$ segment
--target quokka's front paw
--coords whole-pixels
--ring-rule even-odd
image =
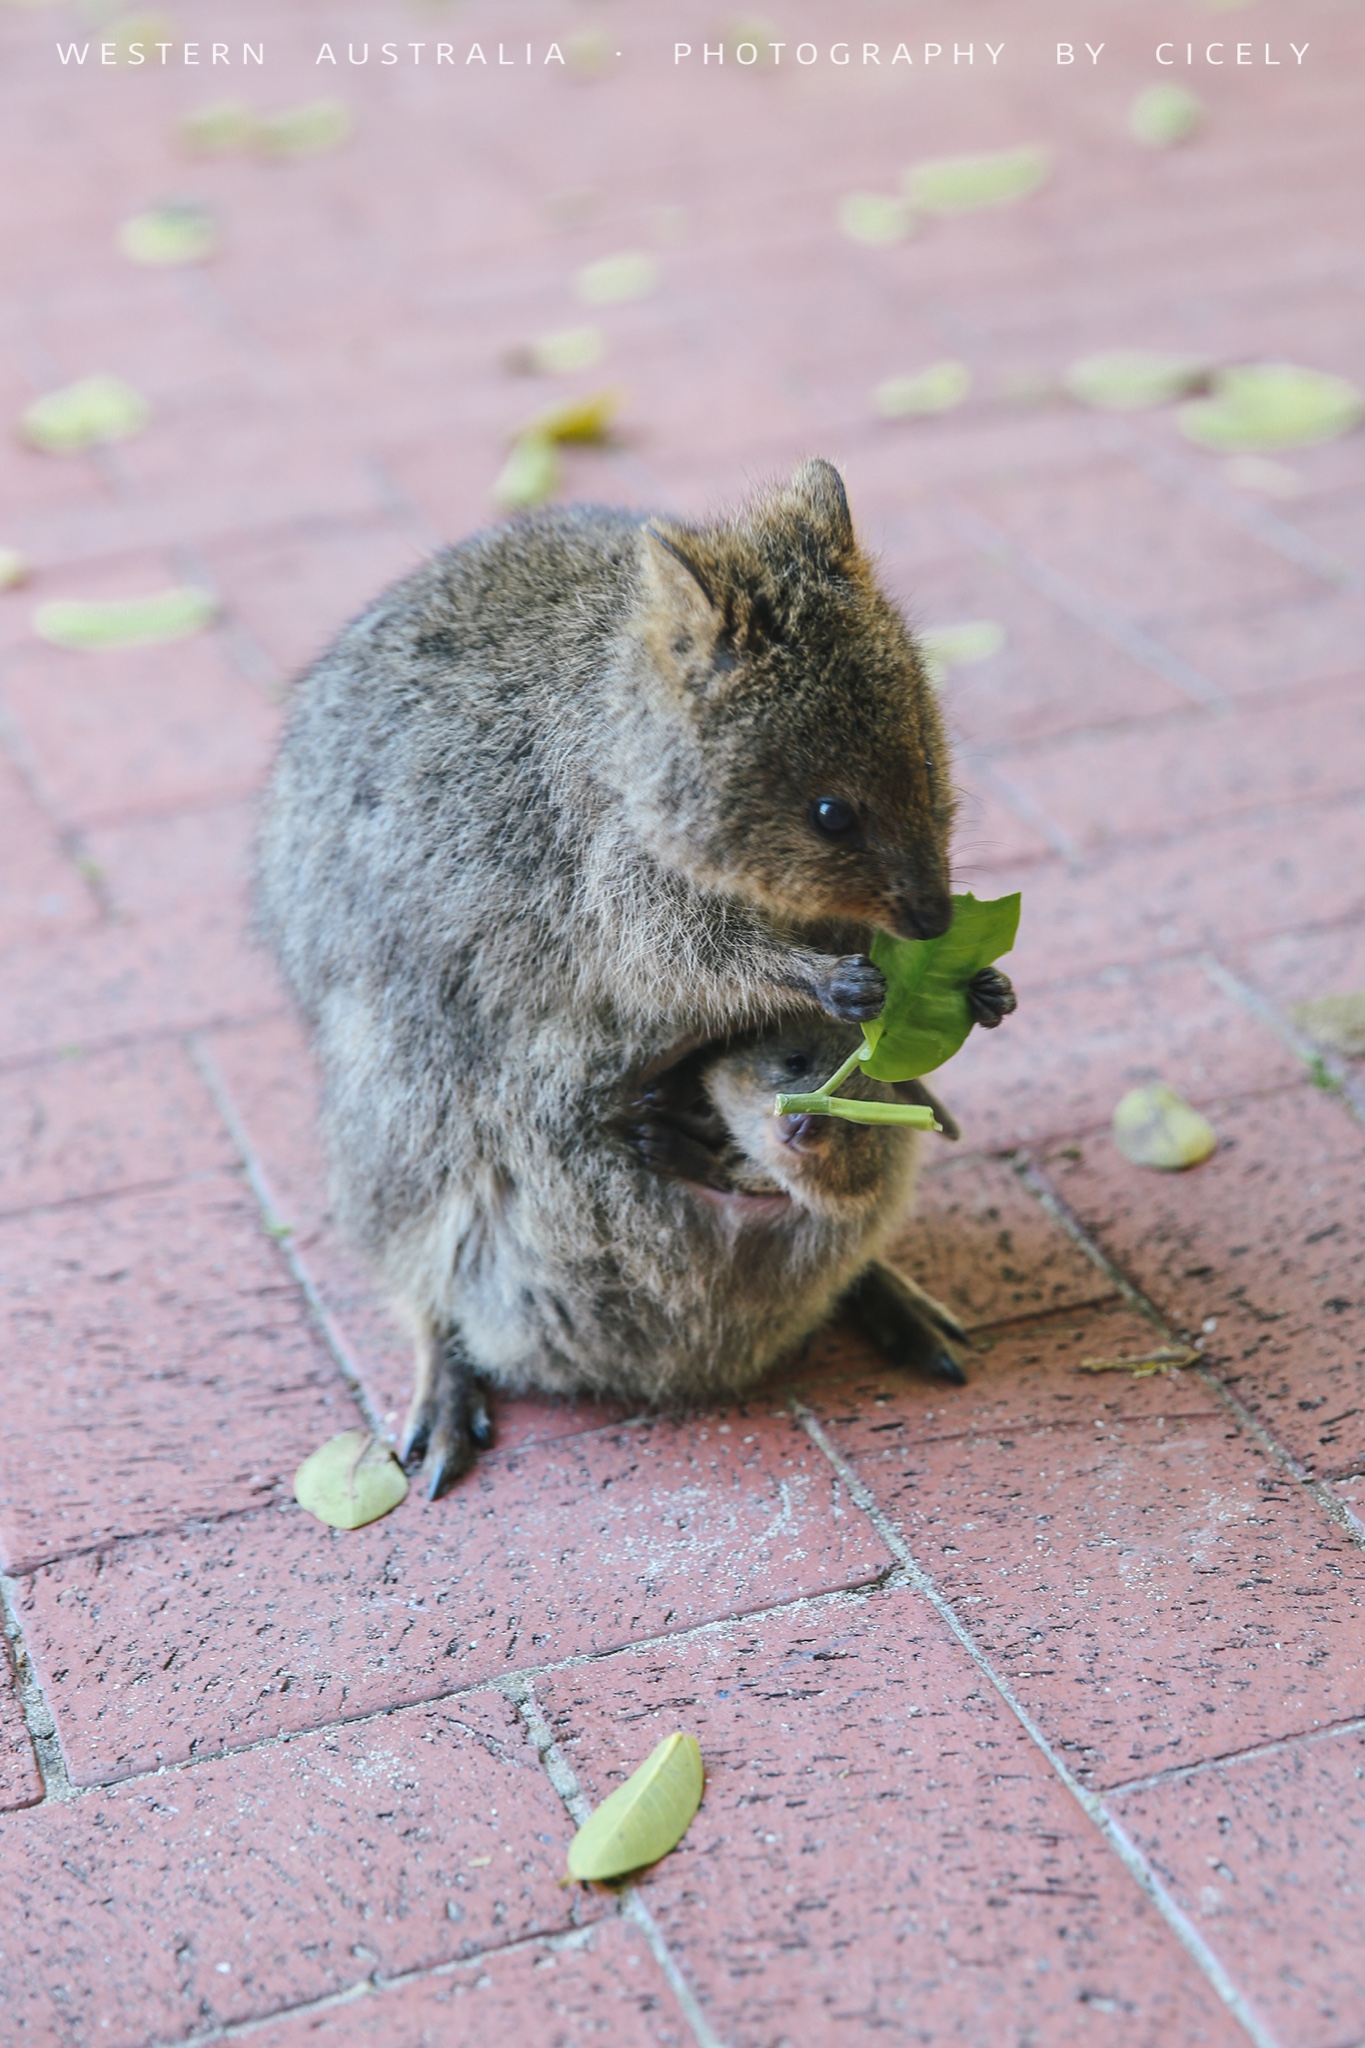
[[[994,966],[987,966],[976,973],[967,985],[967,1004],[974,1021],[978,1026],[988,1029],[996,1028],[1005,1016],[1017,1008],[1017,997],[1008,976]]]
[[[834,959],[827,975],[816,988],[817,999],[827,1012],[843,1021],[862,1023],[879,1015],[886,1002],[886,982],[884,974],[866,955],[849,955]]]
[[[492,1443],[493,1431],[484,1390],[474,1375],[457,1336],[448,1339],[424,1384],[421,1374],[408,1416],[400,1451],[401,1462],[410,1467],[420,1461],[429,1499],[434,1500],[472,1466],[477,1452]]]

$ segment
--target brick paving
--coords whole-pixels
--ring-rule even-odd
[[[830,0],[783,0],[771,33],[822,52],[811,67],[673,66],[673,41],[716,41],[725,11],[578,7],[178,0],[170,66],[60,66],[54,44],[116,33],[73,5],[0,9],[0,410],[97,370],[127,377],[154,409],[140,436],[83,456],[0,453],[0,541],[30,558],[31,584],[0,596],[0,1267],[8,1329],[0,1546],[9,1655],[0,1672],[0,2033],[6,2048],[121,2048],[242,2037],[272,2048],[453,2048],[496,2040],[787,2048],[834,2042],[1356,2048],[1365,2040],[1365,1069],[1307,1046],[1290,1013],[1309,996],[1365,987],[1365,434],[1285,455],[1276,495],[1181,440],[1171,410],[1105,415],[1058,395],[1062,370],[1095,348],[1147,345],[1228,361],[1283,357],[1365,381],[1358,90],[1365,17],[1331,0],[1240,8],[963,0],[858,27],[917,56],[899,72],[827,61],[848,20]],[[307,1047],[246,924],[250,835],[289,676],[389,578],[486,519],[508,432],[558,395],[611,383],[626,393],[620,438],[567,460],[568,493],[698,512],[813,451],[835,458],[890,584],[924,626],[994,618],[1002,648],[944,682],[965,791],[957,872],[979,892],[1024,889],[1017,1017],[967,1047],[942,1083],[966,1136],[936,1158],[898,1255],[973,1331],[968,1388],[911,1382],[837,1328],[736,1409],[681,1420],[502,1401],[496,1447],[450,1496],[346,1535],[291,1505],[294,1465],[335,1429],[400,1418],[408,1361],[328,1213]],[[676,1724],[699,1735],[709,1790],[682,1848],[621,1896],[557,1885],[574,1820]],[[876,248],[840,235],[837,202],[929,155],[1046,140],[1057,168],[1036,197]],[[89,655],[35,637],[37,601],[141,595],[187,579],[219,593],[220,622],[176,645]],[[323,93],[351,104],[351,142],[297,162],[184,155],[175,121],[229,93],[268,113]],[[1113,1151],[1107,1117],[1125,1088],[1159,1076],[1206,1109],[1221,1147],[1189,1177],[1143,1174]],[[1123,128],[1161,38],[1248,47],[1252,62],[1169,71],[1207,99],[1207,133],[1154,155]],[[176,195],[214,210],[223,247],[203,268],[139,269],[116,249],[122,219]],[[879,420],[872,387],[950,354],[974,373],[967,403],[936,419]],[[567,378],[512,373],[508,351],[591,318],[607,340],[602,364]],[[581,265],[629,249],[658,259],[649,296],[589,310],[573,290]],[[605,68],[433,64],[436,43],[593,52]],[[1179,1338],[1203,1357],[1166,1377],[1082,1369]],[[232,66],[186,68],[178,43],[228,34]],[[1101,66],[1058,68],[1054,43],[1104,34]],[[974,68],[924,68],[931,40],[976,43]],[[424,62],[379,65],[386,37],[425,42]]]

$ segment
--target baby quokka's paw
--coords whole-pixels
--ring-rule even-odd
[[[967,1003],[974,1022],[982,1028],[992,1029],[1017,1008],[1017,998],[1009,977],[995,966],[987,966],[976,973],[967,985]]]
[[[817,985],[815,994],[823,1009],[843,1021],[862,1023],[877,1017],[886,1004],[886,980],[881,970],[866,955],[847,955],[830,960],[828,972]]]
[[[400,1449],[400,1459],[408,1468],[420,1461],[429,1499],[434,1500],[471,1467],[478,1452],[494,1440],[485,1391],[473,1373],[457,1334],[450,1336],[439,1348],[425,1373],[420,1370]]]

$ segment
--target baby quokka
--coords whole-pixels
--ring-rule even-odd
[[[785,1207],[761,1221],[736,1161],[783,1163],[736,1105],[745,1044],[785,1045],[792,1024],[856,1023],[880,1012],[885,982],[866,954],[874,927],[923,938],[947,929],[953,801],[945,735],[922,659],[857,541],[838,473],[815,460],[731,517],[697,525],[590,507],[555,508],[472,537],[393,587],[352,623],[299,683],[267,802],[258,856],[260,923],[315,1034],[337,1215],[371,1258],[415,1345],[416,1384],[406,1448],[424,1453],[432,1493],[465,1467],[489,1431],[482,1385],[670,1403],[737,1391],[818,1324],[872,1266],[884,1232],[868,1220],[909,1200],[914,1140],[864,1154],[885,1172],[873,1199],[848,1156],[814,1200],[819,1174],[790,1170]],[[705,1047],[726,1140],[692,1137],[734,1187],[697,1182],[657,1157],[680,1126],[668,1079]],[[778,1343],[749,1341],[772,1259],[806,1276],[786,1293]],[[1008,981],[993,969],[972,986],[975,1015],[989,1025],[1014,1005]],[[898,1295],[901,1324],[942,1350],[934,1311]]]

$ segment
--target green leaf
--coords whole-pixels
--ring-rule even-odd
[[[887,978],[887,1001],[880,1016],[862,1028],[871,1050],[863,1069],[871,1078],[900,1082],[930,1072],[952,1057],[966,1040],[973,1024],[965,989],[974,974],[1011,949],[1017,933],[1021,897],[1017,894],[982,903],[969,894],[954,897],[954,920],[946,934],[926,941],[901,940],[879,930],[872,943],[871,958]]]
[[[347,107],[337,100],[321,99],[264,119],[254,125],[252,140],[264,154],[279,156],[303,156],[321,153],[337,148],[350,138],[353,120]]]
[[[1234,453],[1312,445],[1337,438],[1354,427],[1365,413],[1365,396],[1345,378],[1285,364],[1274,363],[1231,368],[1215,374],[1212,397],[1186,404],[1179,413],[1180,426],[1187,438],[1216,451]]]
[[[1065,386],[1072,397],[1088,405],[1111,410],[1135,409],[1162,404],[1208,386],[1212,367],[1205,361],[1164,352],[1137,350],[1113,350],[1084,358],[1072,365],[1064,377]]]
[[[244,103],[232,99],[213,103],[183,118],[177,126],[177,136],[183,147],[195,153],[212,154],[250,148],[258,133],[256,118]]]
[[[925,1105],[914,1105],[852,1098],[820,1092],[805,1094],[775,1096],[774,1115],[781,1116],[791,1114],[823,1114],[866,1125],[900,1125],[921,1129],[940,1129],[932,1110]]]
[[[1207,1120],[1164,1083],[1157,1082],[1129,1091],[1116,1106],[1111,1120],[1115,1142],[1122,1155],[1133,1163],[1162,1170],[1181,1170],[1200,1163],[1217,1149],[1217,1135]]]
[[[656,259],[645,253],[624,253],[591,263],[579,271],[575,285],[580,299],[589,304],[610,304],[645,296],[657,286],[658,266]]]
[[[1294,1006],[1288,1014],[1314,1044],[1349,1058],[1365,1057],[1365,991],[1355,991],[1312,999]]]
[[[916,638],[933,683],[939,684],[953,667],[974,664],[990,658],[1003,648],[1006,636],[1003,627],[993,619],[955,624],[922,630]]]
[[[1156,83],[1137,94],[1130,108],[1128,122],[1130,132],[1136,139],[1152,148],[1167,148],[1191,138],[1205,125],[1205,108],[1198,95],[1183,85]]]
[[[602,1881],[620,1877],[654,1862],[674,1848],[683,1837],[700,1804],[705,1785],[700,1747],[692,1735],[676,1733],[664,1739],[628,1780],[600,1804],[575,1835],[568,1850],[568,1876],[579,1881]]]
[[[162,642],[184,637],[208,625],[218,614],[218,601],[210,592],[192,587],[179,587],[145,598],[96,601],[63,600],[46,603],[34,612],[34,629],[41,638],[55,645],[82,650],[96,650]]]
[[[924,161],[905,174],[909,195],[914,205],[934,213],[950,213],[1014,202],[1036,191],[1048,178],[1051,167],[1050,153],[1042,147],[1028,146],[1011,150],[975,155],[960,155]]]
[[[29,573],[29,562],[19,551],[5,546],[0,546],[0,591],[17,587],[26,581]]]
[[[934,363],[915,375],[889,378],[878,385],[874,395],[875,408],[885,417],[934,414],[948,410],[965,400],[971,389],[971,372],[965,364],[955,359],[944,359]]]
[[[515,441],[505,465],[492,488],[495,501],[509,511],[532,509],[549,499],[559,486],[561,471],[560,457],[553,441],[542,434],[525,433]]]
[[[838,217],[841,230],[852,239],[870,245],[886,244],[905,238],[913,224],[913,215],[905,199],[868,192],[857,192],[847,196],[840,204]]]
[[[150,265],[176,265],[205,261],[216,252],[218,245],[217,229],[210,213],[194,202],[169,202],[126,220],[118,231],[119,248],[132,260]]]
[[[43,396],[28,407],[19,420],[22,435],[31,445],[51,453],[79,452],[93,444],[123,439],[143,430],[150,417],[150,406],[134,388],[113,375],[100,374],[87,377]]]
[[[299,1505],[331,1527],[354,1529],[381,1518],[402,1502],[408,1491],[408,1479],[387,1445],[364,1429],[354,1429],[335,1436],[304,1460],[295,1474],[294,1496]]]

